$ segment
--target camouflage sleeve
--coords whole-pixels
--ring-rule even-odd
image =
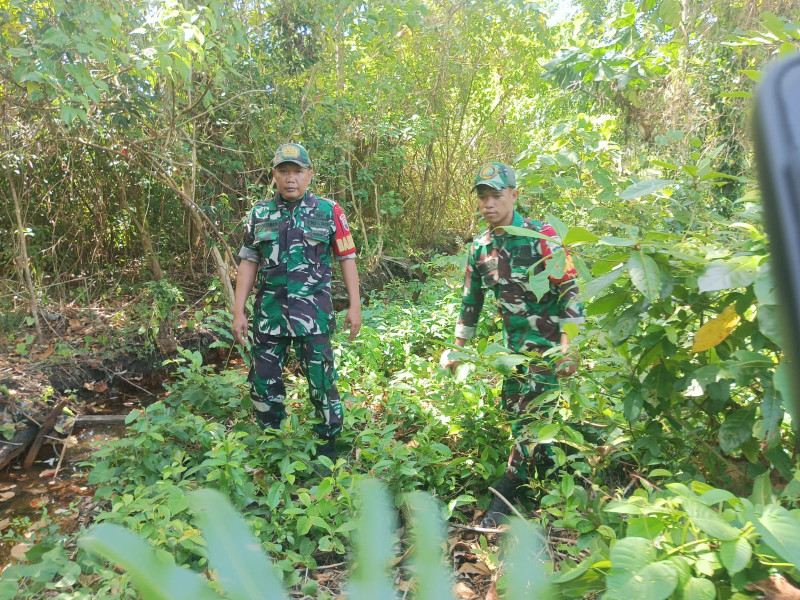
[[[254,244],[253,219],[254,212],[252,208],[244,222],[244,235],[242,247],[240,249],[238,255],[242,259],[257,263],[260,262],[260,255],[258,249]]]
[[[558,253],[566,253],[563,276],[559,277],[551,275],[550,280],[558,292],[559,317],[560,324],[571,323],[578,325],[584,323],[583,308],[578,299],[577,272],[569,253],[562,245],[545,240],[540,240],[540,250],[542,257],[546,260]],[[545,223],[541,228],[540,232],[557,241],[561,241],[553,227]]]
[[[463,291],[460,315],[455,330],[455,334],[456,338],[471,339],[476,336],[478,319],[484,303],[484,291],[482,288],[480,276],[477,271],[473,253],[470,253],[465,273],[465,281]]]

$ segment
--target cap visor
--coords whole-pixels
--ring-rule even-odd
[[[504,189],[509,186],[490,181],[483,181],[476,184],[471,188],[471,191],[475,191],[479,186],[485,186],[496,190],[500,190]]]
[[[273,168],[277,168],[279,166],[283,164],[290,163],[295,164],[303,168],[310,168],[310,166],[303,162],[299,160],[295,160],[287,159],[279,162],[280,163],[273,164]]]

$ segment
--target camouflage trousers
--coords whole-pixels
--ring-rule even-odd
[[[298,337],[276,336],[256,334],[253,349],[253,360],[249,378],[251,385],[251,398],[256,416],[261,425],[268,428],[278,428],[286,413],[284,401],[286,393],[282,372],[289,346],[293,344],[303,374],[308,380],[310,399],[317,415],[323,421],[314,428],[320,436],[329,438],[341,431],[343,410],[337,387],[333,352],[328,333]]]
[[[518,365],[515,375],[504,378],[502,392],[502,407],[510,413],[511,428],[515,442],[509,458],[507,470],[525,477],[528,463],[534,455],[536,444],[530,442],[524,434],[527,425],[531,423],[541,407],[537,406],[536,398],[558,387],[558,381],[556,375],[549,367],[539,364]]]

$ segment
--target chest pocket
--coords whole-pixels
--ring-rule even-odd
[[[267,222],[256,224],[254,234],[255,242],[259,249],[261,260],[261,266],[265,268],[271,268],[278,265],[280,256],[279,237],[278,223]]]
[[[499,284],[498,260],[497,257],[490,257],[476,265],[477,271],[481,278],[483,288],[485,289],[492,288]]]
[[[303,256],[305,261],[309,263],[316,264],[324,262],[329,246],[330,229],[327,227],[328,221],[316,219],[308,219],[304,225],[303,234]]]
[[[511,249],[510,255],[511,271],[512,278],[517,279],[527,279],[528,276],[533,274],[532,269],[542,258],[539,253],[535,250],[533,243],[527,243]]]

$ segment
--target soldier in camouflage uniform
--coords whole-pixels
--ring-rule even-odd
[[[349,328],[352,342],[361,326],[361,309],[358,278],[355,262],[356,251],[346,217],[337,203],[314,195],[308,189],[313,173],[308,153],[300,144],[283,144],[277,151],[272,162],[272,171],[277,190],[273,197],[260,201],[252,208],[245,221],[233,315],[234,335],[239,343],[246,345],[248,324],[244,306],[255,284],[256,294],[253,306],[253,360],[250,375],[252,401],[258,421],[264,428],[278,428],[286,414],[284,405],[285,391],[282,372],[288,347],[293,345],[308,382],[311,402],[322,422],[315,428],[324,442],[316,452],[334,459],[335,437],[342,427],[342,406],[336,385],[336,374],[330,336],[335,327],[331,294],[332,256],[339,262],[350,303],[345,319],[345,329]]]
[[[548,224],[531,219],[525,219],[513,209],[518,196],[514,171],[505,164],[494,162],[483,166],[476,177],[473,190],[477,191],[477,206],[490,228],[473,239],[469,253],[460,316],[455,332],[457,346],[462,347],[476,335],[476,328],[487,289],[494,293],[502,319],[505,342],[510,351],[542,353],[560,344],[566,351],[552,366],[541,360],[518,367],[516,375],[504,378],[502,394],[503,407],[512,415],[512,432],[516,440],[509,458],[507,469],[497,488],[502,495],[513,502],[517,488],[527,479],[527,468],[532,449],[520,435],[535,409],[533,402],[538,396],[558,386],[556,375],[572,375],[577,363],[566,353],[568,338],[561,328],[566,322],[580,324],[583,320],[581,307],[576,300],[575,271],[568,255],[562,259],[563,268],[554,267],[549,276],[549,290],[531,290],[530,275],[543,272],[548,261],[556,254],[564,251],[553,228]],[[509,507],[494,496],[481,524],[493,528],[509,511]],[[530,229],[552,238],[556,243],[538,238],[512,235],[501,228],[508,225]],[[442,365],[453,370],[458,364],[446,353],[442,358]]]

